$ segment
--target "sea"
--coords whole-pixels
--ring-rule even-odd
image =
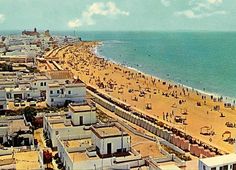
[[[178,83],[205,93],[220,96],[224,96],[225,100],[232,101],[236,99],[236,32],[209,32],[207,31],[191,32],[180,31],[176,32],[111,32],[76,32],[70,31],[72,32],[52,32],[56,35],[73,35],[80,36],[84,40],[94,40],[101,41],[102,45],[98,47],[96,51],[98,55],[112,61],[151,75],[174,83]]]

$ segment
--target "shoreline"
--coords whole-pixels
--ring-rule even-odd
[[[222,97],[223,98],[222,101],[226,103],[230,103],[230,104],[235,106],[234,100],[235,101],[236,101],[236,97],[232,97],[221,94],[219,94],[216,92],[209,92],[192,87],[175,81],[173,80],[167,80],[158,76],[153,75],[140,70],[134,67],[130,66],[126,64],[123,64],[119,62],[114,60],[115,59],[110,59],[110,58],[99,53],[99,47],[104,45],[103,41],[99,41],[97,45],[91,50],[92,53],[99,58],[104,59],[109,62],[113,63],[120,66],[131,70],[142,74],[149,77],[155,78],[155,79],[167,82],[168,84],[182,86],[180,87],[186,88],[192,91],[192,92],[196,92],[200,94],[208,96],[208,97],[213,96],[214,98],[218,98],[218,99]]]
[[[132,108],[136,108],[147,115],[164,121],[173,127],[184,131],[195,138],[210,144],[226,152],[233,152],[235,146],[223,140],[222,135],[225,131],[229,131],[232,133],[232,137],[236,135],[236,128],[230,128],[225,125],[226,122],[235,123],[236,117],[235,118],[236,112],[233,107],[226,107],[223,101],[212,100],[208,95],[203,95],[202,93],[190,90],[186,90],[187,88],[179,84],[172,85],[174,82],[165,81],[161,81],[164,80],[136,70],[106,59],[101,56],[95,55],[96,48],[100,43],[92,41],[90,42],[82,42],[62,49],[57,55],[47,56],[51,60],[53,56],[56,59],[61,61],[60,66],[65,70],[70,70],[74,75],[76,77],[80,79],[86,84],[90,84],[101,92],[130,105]],[[214,135],[201,135],[201,128],[207,126],[211,127],[210,131],[215,132]],[[43,62],[37,66],[42,71],[46,71]],[[177,123],[175,117],[183,118],[185,123]],[[151,109],[147,108],[150,103]]]

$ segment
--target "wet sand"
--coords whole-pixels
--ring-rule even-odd
[[[220,101],[216,98],[215,101],[209,96],[200,93],[192,89],[188,89],[178,84],[174,85],[170,83],[136,71],[123,66],[98,57],[93,53],[93,49],[97,46],[98,42],[85,42],[73,45],[51,53],[46,57],[58,62],[64,70],[71,70],[74,74],[88,85],[92,85],[101,91],[106,93],[129,104],[134,107],[143,111],[147,114],[160,119],[170,125],[186,132],[192,136],[227,152],[234,152],[234,145],[224,141],[223,140],[229,137],[229,133],[222,135],[225,131],[229,131],[233,139],[236,135],[236,128],[228,127],[224,124],[229,121],[233,126],[236,121],[236,111],[232,108],[228,108],[224,107],[224,102]],[[38,66],[41,71],[47,71],[50,67],[45,67],[45,63],[39,63]],[[203,128],[202,133],[207,133],[210,135],[204,135],[200,134],[200,128],[208,125],[208,128]],[[177,123],[174,119],[187,119],[182,123]]]

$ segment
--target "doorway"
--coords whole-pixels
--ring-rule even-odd
[[[81,116],[79,117],[80,121],[80,125],[83,125],[83,116]]]
[[[111,153],[112,149],[111,151],[112,147],[112,144],[111,143],[107,143],[107,154],[111,154]]]

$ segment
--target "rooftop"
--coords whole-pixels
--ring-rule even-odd
[[[85,85],[83,82],[81,83],[79,83],[75,84],[77,83],[65,84],[66,87],[84,87]]]
[[[70,103],[69,108],[70,109],[71,109],[73,113],[83,112],[90,111],[95,111],[96,109],[96,108],[89,105],[90,104],[80,105],[71,105]]]
[[[48,80],[48,77],[43,75],[39,75],[35,76],[37,80]]]
[[[52,83],[48,84],[48,87],[52,88],[55,87],[59,87],[61,86],[57,83]]]
[[[73,147],[71,148],[76,147],[80,147],[81,145],[85,145],[90,146],[92,144],[91,139],[91,138],[87,139],[80,139],[68,140],[64,140],[63,142],[66,147]]]
[[[49,120],[63,120],[64,115],[57,115],[53,116],[49,116],[48,115],[47,120],[51,121]]]
[[[92,128],[92,132],[94,132],[96,136],[98,136],[100,138],[117,137],[118,136],[128,136],[128,134],[117,127],[118,126],[112,125],[114,126],[99,127],[93,126]]]
[[[85,153],[87,152],[72,152],[74,153],[69,153],[69,154],[71,158],[74,162],[78,162],[86,160],[95,160],[100,158],[98,156],[92,157],[87,157],[89,156]]]
[[[73,75],[72,72],[65,70],[61,70],[63,71],[50,71],[48,72],[48,76],[52,79],[73,79]]]
[[[38,158],[39,156],[37,151],[29,151],[27,152],[19,152],[15,153],[15,159],[17,160],[16,163],[16,169],[31,169],[33,167],[34,169],[38,169],[40,168],[40,164],[38,160]],[[9,156],[12,157],[12,155]]]
[[[231,154],[219,156],[209,158],[205,158],[198,160],[200,161],[209,167],[214,167],[219,165],[223,165],[231,163],[236,163],[236,154],[234,153]]]
[[[83,87],[86,85],[82,84],[72,84],[74,83],[68,84],[60,84],[56,82],[57,83],[51,83],[47,85],[52,88],[55,87],[64,87],[68,88],[79,87]]]
[[[21,120],[13,120],[11,121],[9,126],[10,130],[10,133],[13,133],[21,130],[22,131],[26,131],[30,130],[29,126],[26,125],[23,119],[19,119]]]
[[[179,167],[174,164],[171,164],[167,165],[163,165],[157,166],[161,169],[159,170],[181,170]]]
[[[57,123],[51,123],[52,128],[62,128],[69,127],[65,125],[64,122],[61,122]]]

